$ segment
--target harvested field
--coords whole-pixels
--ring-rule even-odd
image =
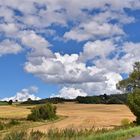
[[[15,119],[22,119],[26,118],[29,113],[30,113],[30,109],[28,107],[24,106],[12,106],[9,105],[5,106],[0,106],[0,118]]]
[[[57,114],[61,116],[65,116],[64,118],[59,120],[60,121],[51,122],[47,124],[40,126],[34,128],[34,130],[39,130],[44,132],[48,130],[50,128],[58,128],[60,129],[70,127],[78,128],[79,129],[84,128],[99,127],[107,127],[109,128],[115,126],[120,125],[122,120],[124,119],[128,119],[132,122],[135,118],[126,105],[113,105],[93,104],[82,104],[70,103],[66,103],[64,104],[57,104]],[[30,106],[0,106],[0,118],[17,119],[23,119],[27,117],[27,116],[30,112]]]
[[[58,128],[60,129],[70,127],[79,128],[77,129],[84,128],[91,128],[92,126],[97,127],[110,127],[108,128],[115,126],[120,125],[122,120],[124,119],[128,119],[132,122],[135,118],[126,105],[104,105],[100,104],[95,105],[91,104],[78,104],[70,103],[66,103],[64,104],[58,104],[57,107],[58,109],[57,114],[64,116],[66,116],[68,117],[62,120],[51,124],[40,126],[35,128],[35,130],[39,130],[44,132],[48,130],[50,128]]]

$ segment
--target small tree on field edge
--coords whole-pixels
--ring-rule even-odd
[[[9,105],[12,105],[13,103],[12,99],[11,101],[10,99],[8,102]]]

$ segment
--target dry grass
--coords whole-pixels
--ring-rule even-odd
[[[53,127],[61,129],[64,128],[72,127],[80,129],[81,128],[91,128],[92,126],[99,127],[111,127],[115,126],[120,125],[122,120],[124,119],[128,119],[132,122],[135,118],[128,108],[124,105],[106,105],[98,104],[100,105],[88,104],[80,104],[70,103],[66,103],[64,104],[57,104],[57,114],[63,116],[67,116],[65,119],[44,125],[40,126],[34,128],[34,130],[39,130],[44,132],[48,130],[49,128]],[[29,106],[0,106],[0,118],[25,119],[27,116],[30,112]]]
[[[12,106],[6,105],[8,106],[0,106],[0,118],[16,119],[22,119],[26,118],[29,113],[30,113],[30,109],[29,108],[25,106],[26,107],[22,106]]]
[[[124,119],[128,119],[132,122],[135,118],[128,108],[124,105],[104,105],[82,104],[67,103],[65,104],[58,104],[57,106],[58,110],[57,112],[58,114],[63,116],[67,116],[67,118],[58,122],[34,128],[34,130],[39,130],[43,132],[47,131],[49,128],[53,127],[61,129],[64,128],[72,127],[80,129],[81,128],[90,128],[93,126],[101,128],[102,127],[110,127],[108,128],[115,126],[120,125],[122,120]]]
[[[42,132],[46,132],[51,128],[57,128],[60,130],[64,128],[76,128],[77,130],[87,128],[91,128],[93,125],[95,128],[103,128],[103,127],[107,128],[111,128],[114,126],[120,125],[123,119],[127,119],[131,121],[133,121],[135,118],[128,108],[124,105],[106,105],[98,104],[100,105],[88,104],[80,104],[70,103],[66,103],[64,104],[57,104],[57,114],[63,116],[68,116],[66,117],[61,117],[63,118],[53,122],[28,122],[24,120],[21,124],[1,132],[0,135],[4,136],[6,133],[11,131],[11,129],[17,132],[17,130],[33,130],[38,130]],[[14,106],[0,106],[0,118],[15,119],[25,119],[27,116],[30,112],[30,108],[34,106],[16,106],[12,105]],[[120,133],[124,136],[124,132]],[[110,132],[109,135],[110,137]],[[111,136],[112,137],[113,133]]]

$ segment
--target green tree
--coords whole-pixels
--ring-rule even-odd
[[[140,62],[136,62],[133,67],[133,72],[131,73],[130,74],[128,78],[123,80],[119,82],[117,86],[119,89],[123,89],[123,90],[128,92],[129,94],[128,93],[127,104],[128,106],[132,112],[136,117],[136,123],[139,124],[140,124]]]
[[[139,90],[138,88],[134,90],[133,93],[128,95],[128,105],[131,111],[136,117],[136,123],[140,125],[140,88]]]
[[[130,74],[128,78],[121,81],[117,84],[117,88],[124,91],[129,92],[135,90],[136,88],[140,88],[140,62],[135,62],[134,66],[133,67],[133,72],[131,73]]]
[[[11,100],[9,100],[8,104],[11,105],[13,104],[13,101]]]

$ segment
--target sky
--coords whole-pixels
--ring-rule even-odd
[[[0,0],[0,99],[3,100],[10,100],[8,99],[23,101],[27,100],[29,98],[36,100],[41,98],[56,97],[62,97],[71,99],[80,96],[107,94],[121,93],[116,88],[116,84],[121,80],[127,77],[132,70],[134,62],[140,61],[140,0],[81,0],[4,0]]]

